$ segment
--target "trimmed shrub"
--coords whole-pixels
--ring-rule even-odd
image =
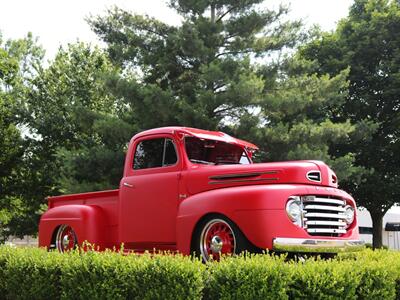
[[[0,299],[7,299],[396,299],[400,300],[400,252],[384,250],[374,251],[370,250],[339,256],[335,259],[325,260],[312,258],[305,261],[286,261],[284,257],[265,255],[247,255],[232,257],[224,257],[221,261],[203,264],[198,260],[178,255],[134,255],[127,255],[110,251],[100,252],[89,251],[85,252],[78,250],[63,254],[48,252],[44,249],[0,247]]]
[[[354,267],[358,269],[361,275],[361,281],[357,291],[358,299],[400,299],[399,289],[400,291],[400,253],[386,250],[379,250],[375,251],[367,250],[356,254],[356,258],[354,262]]]
[[[57,253],[49,253],[39,249],[6,249],[1,250],[0,254],[3,267],[0,276],[5,276],[0,279],[1,285],[1,289],[6,289],[2,294],[7,299],[59,299],[61,290],[60,281],[60,276],[63,263],[64,257]]]
[[[191,261],[189,257],[177,256],[172,258],[167,256],[161,256],[151,257],[147,256],[139,265],[138,278],[136,285],[137,291],[136,299],[201,299],[204,286],[203,280],[204,266],[199,260]]]
[[[6,280],[7,276],[6,277],[7,269],[7,263],[10,256],[14,253],[13,251],[14,249],[10,247],[6,247],[2,246],[4,247],[0,247],[0,297],[1,299],[1,295],[6,295],[7,293],[7,284],[8,280]]]
[[[361,280],[361,276],[357,269],[354,267],[354,263],[349,261],[342,261],[314,259],[309,259],[302,263],[291,263],[292,278],[289,287],[288,294],[290,299],[357,299],[357,289],[359,286]]]
[[[128,293],[126,283],[132,278],[127,278],[126,273],[135,274],[135,270],[128,260],[121,255],[108,252],[100,253],[93,252],[79,253],[79,251],[75,251],[65,254],[68,258],[68,262],[63,269],[60,280],[62,288],[61,299],[126,299]]]
[[[247,255],[249,254],[237,257],[226,257],[219,262],[210,263],[206,275],[206,280],[205,299],[288,299],[287,293],[286,289],[290,281],[290,274],[289,269],[284,262],[284,257],[280,258],[276,256],[264,255]]]
[[[61,283],[63,288],[62,299],[187,299],[200,299],[203,287],[203,279],[202,275],[204,267],[200,262],[191,261],[190,258],[178,255],[174,256],[151,255],[128,255],[118,254],[106,251],[102,253],[94,252],[81,253],[77,252],[68,254],[70,263],[64,268],[61,278]]]

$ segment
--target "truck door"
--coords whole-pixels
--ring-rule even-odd
[[[176,144],[172,136],[153,136],[142,138],[136,141],[133,147],[132,161],[130,172],[125,172],[126,176],[121,180],[120,197],[120,241],[125,243],[127,247],[141,250],[157,248],[158,249],[173,249],[176,242],[176,231],[175,226],[178,203],[178,197],[179,181],[181,169],[181,160],[179,157]]]

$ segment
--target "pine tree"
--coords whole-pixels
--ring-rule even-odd
[[[276,12],[261,7],[262,0],[211,0],[203,1],[183,0],[179,1],[173,0],[168,4],[184,18],[180,26],[171,26],[151,18],[132,14],[117,8],[110,10],[106,16],[89,19],[92,28],[107,45],[108,52],[113,61],[124,68],[126,72],[110,83],[114,88],[115,94],[123,98],[129,105],[135,121],[141,129],[169,125],[181,125],[198,127],[208,129],[216,129],[228,122],[237,121],[248,108],[258,103],[262,94],[264,83],[252,62],[256,58],[260,59],[284,48],[293,46],[298,42],[300,22],[281,21],[288,9],[282,7]]]

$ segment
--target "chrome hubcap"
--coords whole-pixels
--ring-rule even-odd
[[[215,236],[213,236],[211,240],[210,249],[211,249],[213,253],[217,253],[221,252],[221,250],[223,246],[223,242],[221,238],[217,235]]]
[[[62,242],[63,244],[64,249],[67,249],[69,245],[70,241],[68,234],[67,236],[66,234],[63,238]]]
[[[72,250],[77,244],[77,239],[74,230],[68,225],[64,224],[59,227],[59,228],[56,235],[56,241],[55,239],[56,248],[59,252],[63,252],[65,251]]]
[[[212,219],[204,226],[201,232],[200,237],[200,250],[202,257],[205,262],[212,260],[220,260],[221,255],[227,255],[235,253],[236,245],[236,241],[235,237],[234,232],[230,226],[225,220],[221,219]]]

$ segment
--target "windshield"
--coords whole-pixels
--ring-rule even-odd
[[[243,148],[237,145],[231,144],[224,142],[212,140],[201,139],[194,137],[185,137],[185,147],[187,155],[190,161],[194,163],[201,164],[215,165],[226,164],[250,164],[250,161],[247,156]]]

